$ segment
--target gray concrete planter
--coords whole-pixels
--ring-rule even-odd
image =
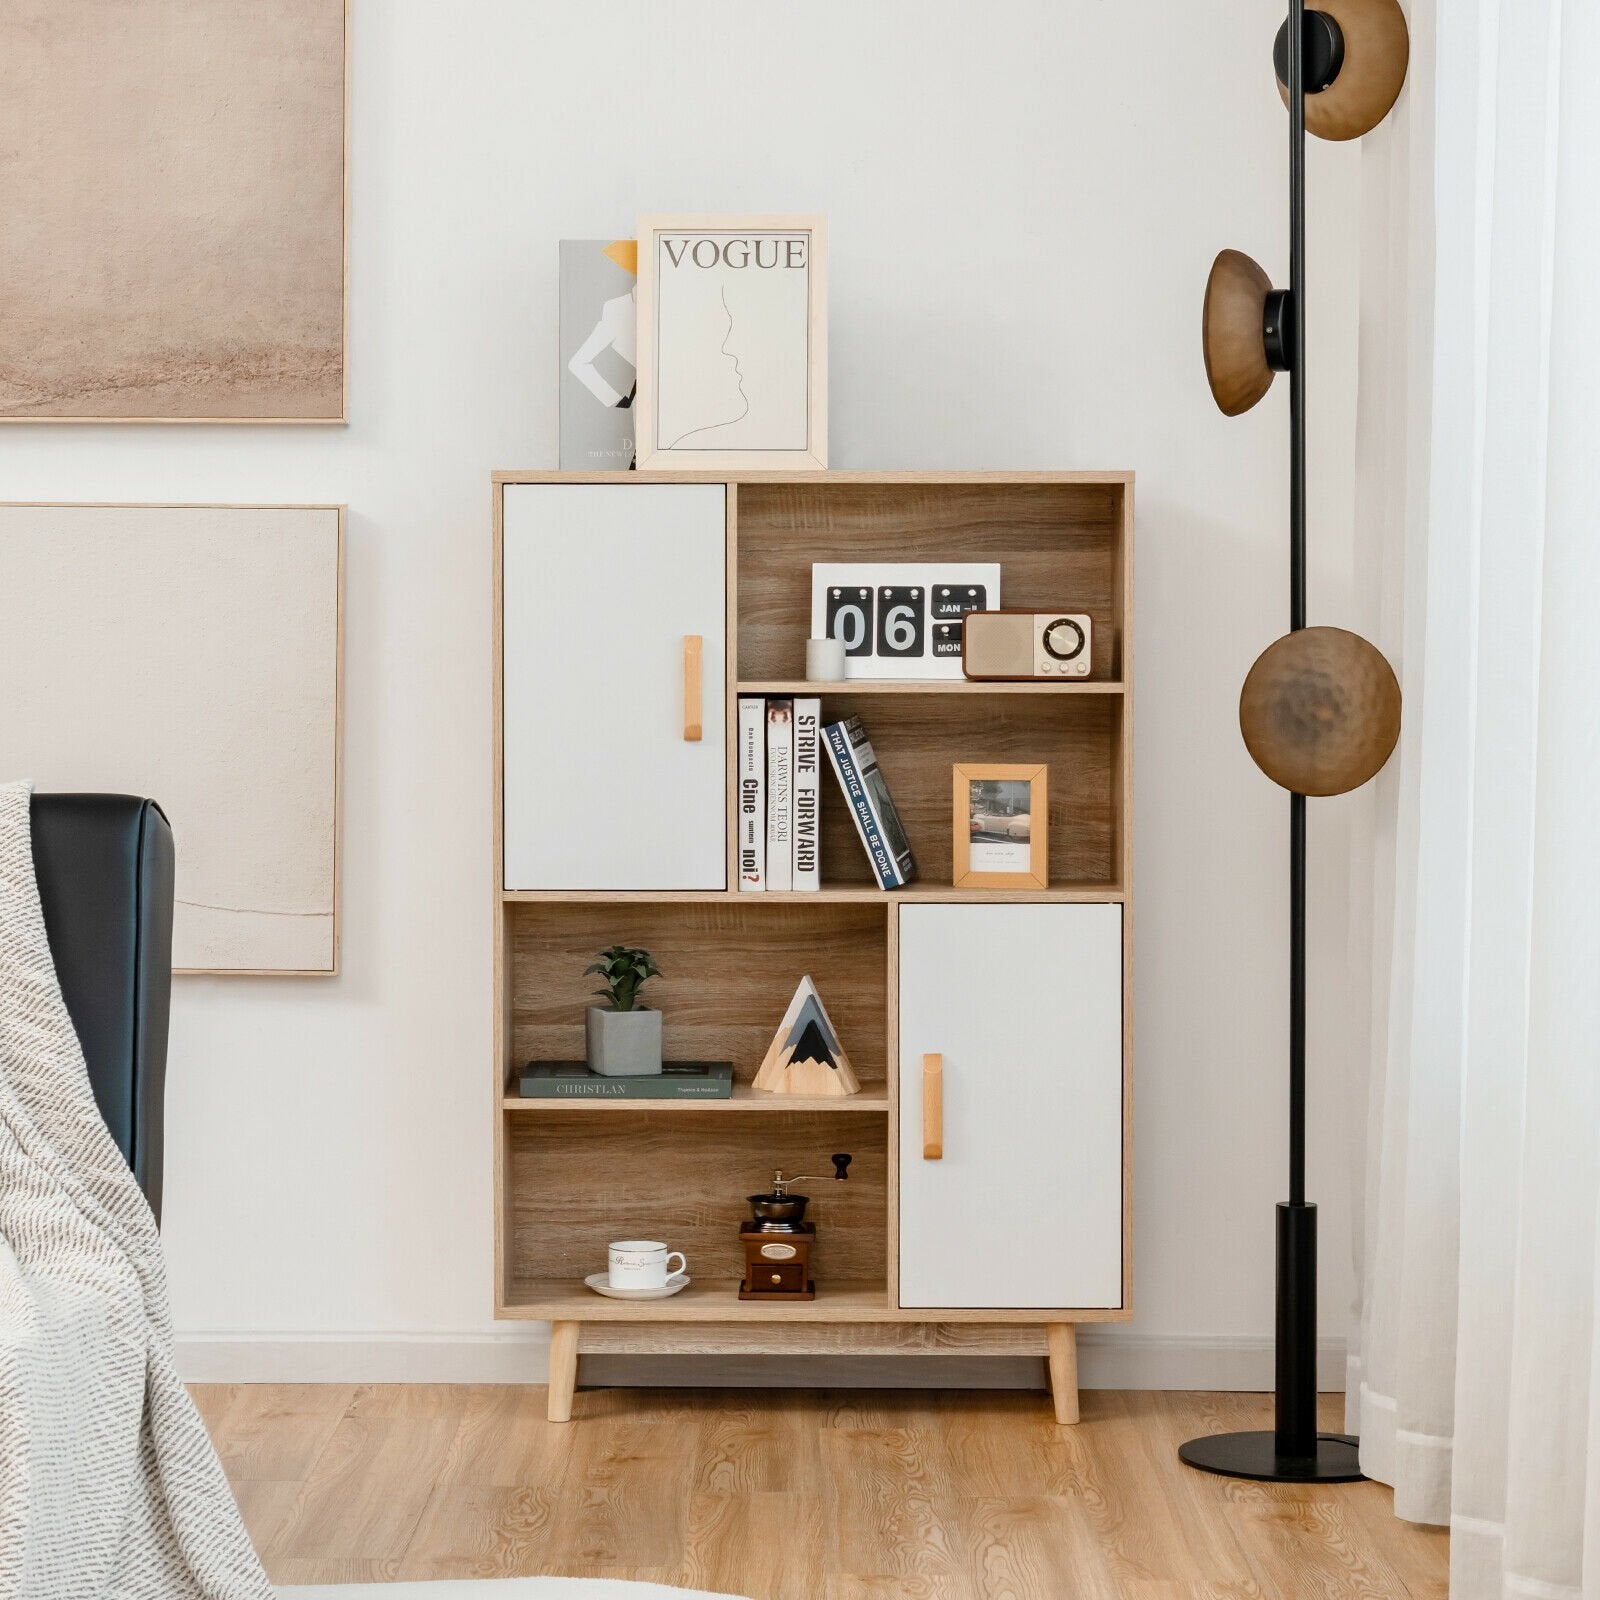
[[[620,1012],[608,1008],[590,1007],[587,1011],[587,1062],[592,1071],[608,1077],[627,1077],[659,1074],[662,1070],[662,1017],[659,1011],[642,1009]]]

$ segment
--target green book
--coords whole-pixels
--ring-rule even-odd
[[[612,1098],[653,1100],[690,1098],[725,1099],[732,1097],[733,1067],[731,1062],[667,1062],[660,1074],[625,1077],[608,1077],[591,1072],[584,1061],[529,1062],[519,1078],[519,1095],[524,1098]]]

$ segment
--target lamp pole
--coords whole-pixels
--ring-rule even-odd
[[[1306,953],[1307,802],[1304,793],[1290,793],[1289,1120],[1289,1200],[1278,1207],[1275,1405],[1275,1445],[1279,1456],[1297,1459],[1316,1455],[1317,1210],[1306,1201]],[[1289,211],[1290,387],[1290,632],[1307,626],[1305,187],[1305,43],[1304,0],[1290,0],[1288,15]]]
[[[1178,1452],[1186,1464],[1218,1474],[1270,1481],[1353,1481],[1361,1478],[1357,1439],[1319,1432],[1317,1424],[1317,1209],[1306,1196],[1307,795],[1291,789],[1289,857],[1289,1199],[1277,1205],[1274,1429],[1212,1436],[1187,1442]],[[1287,341],[1283,341],[1290,388],[1289,610],[1291,635],[1307,628],[1305,189],[1306,26],[1304,0],[1288,0],[1286,77],[1289,120],[1290,217]]]

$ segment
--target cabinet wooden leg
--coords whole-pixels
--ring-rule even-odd
[[[580,1323],[575,1321],[556,1321],[551,1324],[547,1417],[549,1421],[563,1423],[571,1420],[573,1398],[577,1375]]]
[[[1080,1421],[1076,1328],[1074,1324],[1048,1324],[1047,1330],[1048,1366],[1057,1424],[1076,1424]]]

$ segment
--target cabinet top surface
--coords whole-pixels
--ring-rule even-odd
[[[1136,475],[1130,470],[1096,471],[912,471],[838,470],[725,472],[674,471],[670,472],[604,472],[519,470],[502,470],[492,473],[494,485],[560,483],[583,484],[736,483],[785,485],[872,484],[926,485],[1132,485]]]

